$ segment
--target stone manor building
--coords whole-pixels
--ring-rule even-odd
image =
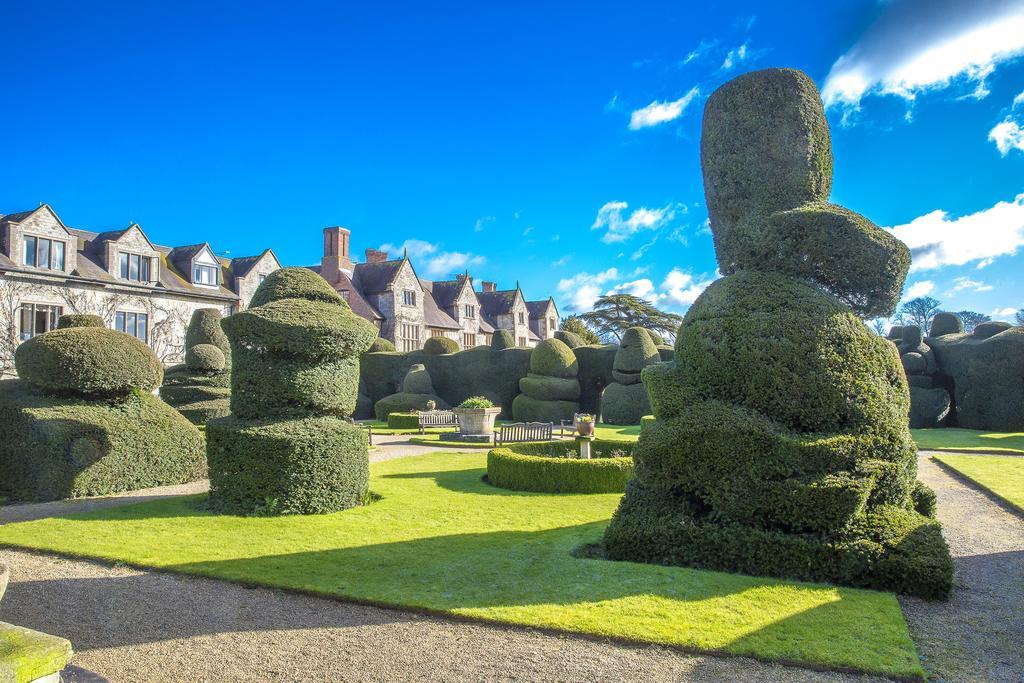
[[[137,223],[120,230],[93,232],[67,226],[49,205],[44,204],[35,209],[0,216],[0,376],[12,373],[14,349],[20,342],[54,328],[63,313],[92,313],[100,315],[110,327],[129,333],[148,343],[165,363],[181,362],[185,329],[194,309],[207,307],[220,308],[226,315],[246,307],[260,281],[281,266],[270,248],[255,256],[228,259],[218,257],[208,243],[171,247],[153,244]]]
[[[324,228],[324,249],[321,265],[310,267],[322,275],[349,303],[353,311],[376,325],[382,337],[393,342],[399,352],[420,349],[429,336],[442,336],[454,339],[463,348],[490,344],[495,329],[505,329],[511,332],[518,347],[533,347],[542,339],[553,337],[560,324],[560,318],[554,300],[527,301],[517,282],[516,289],[498,291],[495,283],[483,281],[479,291],[475,289],[473,279],[468,272],[446,281],[431,281],[419,277],[409,258],[391,259],[382,251],[366,249],[364,262],[354,263],[350,256],[350,231],[341,227]]]

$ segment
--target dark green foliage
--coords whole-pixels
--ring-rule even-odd
[[[434,355],[457,353],[460,349],[458,342],[448,337],[430,337],[423,344],[423,352]]]
[[[347,309],[347,305],[337,292],[318,274],[306,268],[289,267],[277,270],[269,274],[256,290],[250,302],[250,308],[259,307],[271,302],[286,299],[302,299],[314,302],[341,305]]]
[[[929,487],[919,481],[916,481],[911,491],[911,495],[914,508],[919,514],[935,519],[937,512],[937,498],[935,492]]]
[[[204,400],[178,404],[176,408],[187,420],[196,425],[204,425],[211,419],[228,416],[230,413],[230,401],[228,397]]]
[[[658,346],[657,348],[661,362],[669,362],[674,360],[674,347],[670,346]]]
[[[395,352],[396,350],[394,344],[390,341],[381,337],[377,337],[373,342],[367,352]]]
[[[939,312],[933,317],[929,331],[929,336],[940,336],[948,334],[958,334],[964,332],[964,325],[962,320],[957,314],[949,312]]]
[[[973,334],[953,334],[929,338],[929,343],[935,355],[941,378],[947,380],[952,387],[955,408],[955,425],[963,428],[1013,432],[1024,430],[1024,328],[1017,327],[986,337],[985,324],[978,326]]]
[[[0,382],[0,492],[14,500],[51,500],[70,497],[107,494],[155,486],[182,483],[202,478],[206,472],[202,436],[195,427],[162,401],[144,391],[136,390],[116,399],[92,400],[77,398],[55,398],[41,394],[21,379]]]
[[[578,379],[551,377],[530,373],[519,381],[522,392],[541,401],[556,400],[576,401],[580,394],[580,385]]]
[[[922,428],[934,428],[943,426],[950,412],[951,406],[950,396],[946,389],[939,387],[935,388],[915,386],[910,386],[911,407],[908,426],[915,429]]]
[[[434,394],[418,394],[401,392],[384,397],[374,404],[374,413],[377,420],[382,421],[387,421],[392,413],[397,412],[423,411],[427,410],[427,402],[433,400],[437,409],[447,409],[451,406]]]
[[[493,402],[488,398],[481,396],[472,396],[459,403],[457,407],[461,409],[486,409],[495,407]]]
[[[559,340],[566,344],[571,350],[581,346],[584,346],[586,343],[583,338],[576,334],[565,330],[559,330],[554,333],[554,338]]]
[[[1003,321],[990,321],[979,324],[975,327],[972,336],[979,339],[986,339],[995,335],[1003,332],[1012,328],[1013,324]]]
[[[563,420],[571,421],[574,415],[579,409],[579,405],[576,401],[557,400],[542,400],[534,398],[526,394],[520,394],[513,399],[512,410],[513,419],[520,422],[547,422],[558,423]]]
[[[640,382],[640,374],[645,367],[654,363],[659,362],[660,358],[658,351],[650,336],[648,331],[642,328],[630,328],[623,334],[619,349],[615,355],[612,374],[615,381],[622,384],[635,384]]]
[[[417,412],[390,412],[387,417],[387,427],[395,429],[418,429],[419,425],[419,416]]]
[[[860,215],[827,203],[832,183],[832,157],[829,129],[815,84],[803,73],[790,69],[772,69],[744,74],[718,89],[706,102],[700,151],[706,199],[721,271],[727,275],[746,269],[770,270],[813,280],[840,298],[864,318],[890,314],[898,300],[911,259],[907,247]]]
[[[367,436],[359,426],[337,418],[323,416],[271,421],[249,420],[229,416],[207,422],[207,453],[211,486],[209,500],[212,509],[231,514],[304,514],[327,513],[352,507],[365,502],[368,492]]]
[[[575,378],[578,374],[578,363],[572,350],[562,342],[556,339],[548,339],[540,342],[531,352],[530,371],[535,374],[554,377]]]
[[[641,432],[648,428],[656,422],[655,415],[643,415],[640,421],[641,428]]]
[[[623,384],[615,382],[609,385],[604,392],[601,405],[603,422],[615,425],[631,425],[640,424],[641,418],[650,413],[651,407],[646,388],[642,383],[628,384]]]
[[[153,352],[145,343],[129,335],[112,330],[87,327],[74,327],[56,330],[34,337],[18,346],[15,356],[15,362],[19,377],[48,394],[70,396],[108,397],[123,396],[135,388],[150,392],[160,385],[163,373],[162,365]]]
[[[618,347],[614,345],[587,345],[573,350],[578,362],[579,368],[578,376],[581,388],[580,403],[580,411],[598,416],[601,412],[601,400],[604,389],[614,381],[612,375],[614,360]]]
[[[832,162],[828,129],[814,83],[799,71],[776,69],[746,74],[725,85],[709,98],[705,111],[702,153],[707,203],[723,278],[710,285],[691,307],[677,335],[673,362],[648,365],[642,373],[656,421],[643,427],[634,454],[636,472],[604,536],[607,557],[896,590],[928,598],[945,598],[952,582],[952,563],[938,523],[919,513],[916,480],[916,450],[907,427],[909,394],[896,345],[872,333],[859,318],[887,314],[898,300],[910,259],[906,247],[859,215],[828,203]],[[924,355],[922,340],[900,336],[901,349]]]
[[[214,345],[205,343],[187,347],[185,355],[186,366],[191,370],[198,372],[213,373],[225,370],[227,360],[221,349]]]
[[[193,311],[185,336],[185,358],[186,364],[191,370],[207,371],[207,368],[192,364],[194,362],[202,364],[201,360],[192,355],[193,362],[190,362],[190,350],[199,345],[212,345],[220,350],[224,358],[223,369],[231,369],[231,351],[229,342],[221,326],[222,316],[220,310],[213,308],[203,308]]]
[[[645,329],[654,345],[657,347],[659,347],[667,344],[664,338],[659,332],[649,329]]]
[[[359,379],[359,358],[322,359],[314,364],[300,358],[263,354],[248,350],[236,350],[231,393],[231,409],[234,416],[254,419],[276,417],[298,417],[309,414],[319,414],[345,417],[354,413]]]
[[[585,345],[593,345],[600,344],[601,340],[598,334],[588,327],[580,317],[574,314],[567,317],[562,320],[560,326],[560,331],[571,333],[581,338]]]
[[[77,327],[106,328],[106,325],[102,317],[92,314],[70,314],[61,315],[57,324],[57,329],[63,329]]]
[[[229,400],[230,388],[190,384],[186,385],[165,385],[160,388],[160,398],[172,406],[179,404],[218,399]]]
[[[620,340],[627,329],[635,326],[669,334],[675,331],[682,319],[678,314],[661,311],[648,301],[634,295],[619,293],[605,295],[598,298],[591,311],[578,315],[579,319],[598,334],[606,338],[614,337]]]
[[[624,453],[633,444],[625,444],[622,457],[598,457],[588,460],[579,459],[577,450],[574,445],[560,443],[556,444],[517,444],[511,448],[499,448],[489,451],[487,462],[488,482],[495,486],[513,490],[558,493],[618,493],[624,491],[627,482],[632,475],[633,459]],[[530,446],[544,446],[548,448],[538,449]],[[597,449],[597,441],[592,446]]]
[[[516,342],[511,331],[503,329],[495,330],[492,336],[491,347],[492,350],[502,350],[516,348]]]

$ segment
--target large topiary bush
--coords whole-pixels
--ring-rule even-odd
[[[643,371],[656,421],[643,428],[634,455],[637,467],[603,540],[610,558],[684,565],[893,590],[930,598],[946,597],[952,581],[952,563],[938,523],[930,517],[924,488],[916,482],[916,449],[907,428],[908,390],[896,348],[867,329],[858,316],[888,314],[897,302],[910,259],[906,247],[862,217],[828,203],[832,162],[827,122],[813,81],[797,70],[774,69],[747,74],[727,83],[710,97],[705,108],[702,161],[710,221],[723,278],[711,285],[690,308],[677,334],[674,362],[651,365]]]
[[[530,373],[519,382],[522,393],[514,399],[512,407],[513,418],[518,421],[543,422],[555,422],[572,419],[574,413],[578,412],[580,389],[578,378],[579,366],[572,349],[556,338],[541,341],[532,351],[530,358]]]
[[[32,338],[20,346],[15,357],[20,380],[0,382],[0,493],[16,500],[48,500],[88,495],[99,495],[160,485],[181,483],[201,478],[205,473],[202,435],[184,417],[150,393],[160,382],[162,368],[152,349],[133,337],[113,330],[91,327],[66,327]]]
[[[160,396],[195,424],[205,424],[210,418],[227,416],[230,412],[230,373],[232,362],[230,344],[221,327],[221,311],[212,307],[194,310],[185,334],[185,363],[171,368],[165,374],[163,384],[160,389]],[[218,391],[206,391],[212,387]]]
[[[367,352],[375,353],[378,352],[395,352],[397,347],[389,340],[379,337],[373,341],[373,342]]]
[[[517,348],[513,334],[509,330],[503,329],[499,329],[494,331],[491,342],[491,350],[503,350]]]
[[[641,417],[650,413],[650,404],[646,389],[641,381],[641,373],[644,368],[660,361],[660,355],[648,330],[638,327],[626,329],[614,359],[612,374],[614,380],[604,391],[601,404],[602,418],[604,422],[617,425],[626,425],[639,424]]]
[[[101,316],[93,314],[80,314],[69,313],[60,316],[57,323],[57,329],[62,329],[78,327],[106,328],[106,324]]]
[[[434,355],[450,354],[458,352],[460,349],[458,342],[448,337],[430,337],[425,342],[423,346],[423,352]]]
[[[435,393],[431,377],[423,364],[415,364],[409,370],[403,380],[400,392],[387,396],[377,402],[374,406],[374,412],[377,419],[381,421],[389,420],[389,415],[394,412],[405,412],[426,410],[429,401],[434,401],[436,409],[448,409],[450,405]]]
[[[359,379],[359,356],[369,348],[377,334],[374,326],[352,313],[347,304],[318,276],[303,268],[286,268],[270,274],[253,295],[253,306],[224,320],[222,326],[230,341],[233,360],[230,416],[210,420],[207,425],[207,455],[210,473],[210,504],[213,509],[236,514],[298,514],[330,512],[358,505],[367,497],[368,468],[367,441],[361,428],[346,419],[355,408]]]

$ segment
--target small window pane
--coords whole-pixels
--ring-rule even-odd
[[[125,313],[120,311],[115,313],[115,329],[122,332],[125,332]]]
[[[36,265],[45,268],[49,267],[50,257],[50,240],[42,239],[37,239],[37,258]]]
[[[151,258],[141,258],[141,280],[145,282],[150,282],[151,280],[150,274]]]
[[[24,256],[26,265],[35,266],[37,262],[36,259],[36,238],[30,236],[25,238],[25,252]]]
[[[52,261],[51,267],[55,270],[63,271],[65,267],[65,242],[53,242]]]
[[[33,314],[31,305],[23,305],[21,308],[20,323],[20,339],[23,341],[29,339],[33,336]]]
[[[140,313],[137,317],[137,337],[141,340],[148,343],[148,314]]]
[[[140,257],[132,253],[129,258],[129,279],[138,281],[139,277]]]
[[[128,279],[129,275],[129,255],[125,253],[120,253],[119,257],[120,263],[120,277],[124,279]]]

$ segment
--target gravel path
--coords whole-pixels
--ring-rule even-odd
[[[938,497],[938,515],[955,562],[954,590],[948,603],[927,602],[907,597],[900,598],[904,613],[925,667],[934,679],[950,681],[1024,681],[1024,519],[1001,506],[984,493],[966,484],[930,459],[931,453],[923,452],[919,461],[919,478],[935,490]]]

